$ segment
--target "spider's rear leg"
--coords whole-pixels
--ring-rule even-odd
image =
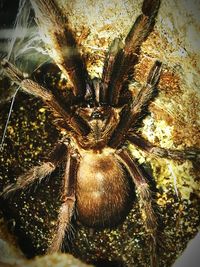
[[[122,111],[121,115],[120,120],[108,144],[110,147],[114,148],[118,147],[123,141],[127,134],[130,128],[134,126],[139,120],[142,117],[144,109],[147,108],[155,93],[156,87],[159,81],[161,70],[161,62],[157,61],[156,61],[151,69],[147,79],[147,84],[140,91],[131,105],[126,105]]]
[[[135,145],[139,148],[152,155],[156,157],[165,158],[176,160],[190,160],[195,162],[199,162],[200,160],[200,149],[194,148],[188,148],[184,150],[179,150],[163,148],[157,146],[148,141],[142,137],[134,133],[129,133],[131,134],[127,137],[129,141]]]
[[[65,171],[62,182],[61,190],[61,194],[60,198],[62,203],[59,212],[58,216],[57,225],[54,231],[53,238],[49,247],[47,251],[47,253],[51,253],[56,252],[61,250],[63,241],[65,234],[65,232],[70,230],[70,226],[71,218],[73,214],[75,203],[75,194],[77,170],[78,169],[79,161],[76,152],[73,151],[71,147],[69,147]]]
[[[117,153],[117,157],[119,160],[126,168],[129,172],[131,176],[136,187],[137,192],[141,211],[147,233],[149,235],[150,257],[151,267],[157,267],[158,265],[158,257],[157,252],[158,248],[157,225],[157,219],[153,209],[151,192],[149,186],[149,185],[138,165],[134,160],[129,151],[127,149],[125,150],[118,150]]]
[[[36,166],[31,169],[23,175],[18,178],[16,183],[14,184],[8,185],[3,191],[0,196],[2,198],[8,198],[14,194],[19,190],[25,190],[27,189],[36,182],[40,182],[46,177],[51,174],[60,163],[65,157],[67,152],[67,148],[65,144],[63,143],[58,143],[50,155],[48,161],[39,166]]]

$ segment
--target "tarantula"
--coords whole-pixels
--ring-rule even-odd
[[[32,185],[37,181],[41,181],[55,170],[61,164],[65,163],[65,174],[61,177],[62,183],[61,204],[57,221],[57,226],[51,243],[46,254],[58,251],[61,247],[64,237],[76,209],[77,214],[76,219],[85,225],[93,228],[97,227],[111,227],[119,223],[129,211],[133,201],[133,189],[137,192],[138,200],[143,216],[144,224],[149,237],[151,260],[151,266],[157,266],[157,218],[153,209],[151,193],[149,187],[148,181],[139,165],[127,148],[127,144],[130,143],[154,156],[180,160],[188,159],[192,160],[197,157],[197,152],[191,149],[182,151],[160,148],[146,140],[137,133],[139,123],[144,117],[145,111],[157,92],[157,87],[161,73],[161,61],[155,61],[148,75],[146,84],[134,99],[127,87],[134,73],[134,67],[138,61],[141,46],[153,29],[160,4],[159,0],[144,0],[142,7],[142,13],[136,20],[126,38],[124,43],[118,38],[113,40],[104,63],[102,79],[91,79],[87,71],[85,62],[79,50],[74,33],[61,11],[53,0],[31,0],[37,19],[38,25],[46,23],[51,30],[48,37],[52,40],[51,54],[56,64],[65,75],[70,79],[72,86],[68,97],[64,97],[60,92],[53,92],[32,79],[24,75],[16,66],[5,60],[1,63],[7,75],[26,92],[42,99],[56,117],[55,123],[58,128],[66,133],[64,138],[60,140],[51,153],[48,160],[42,164],[31,169],[17,180],[16,184],[12,184],[6,187],[1,195],[1,198],[8,198],[20,190],[24,190]]]

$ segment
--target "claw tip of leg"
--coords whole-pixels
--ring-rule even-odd
[[[150,17],[153,16],[154,18],[157,14],[160,4],[160,0],[145,0],[143,1],[142,10],[143,14]]]

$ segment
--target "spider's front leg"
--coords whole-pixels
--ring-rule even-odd
[[[156,61],[151,69],[147,79],[147,83],[146,84],[140,91],[136,97],[133,103],[129,106],[128,105],[124,107],[121,113],[120,121],[119,122],[108,144],[113,148],[115,148],[119,146],[125,138],[128,133],[129,129],[135,125],[141,117],[144,110],[148,105],[152,99],[155,93],[155,90],[159,80],[161,71],[161,62],[157,61]]]
[[[50,55],[61,70],[69,78],[73,85],[73,91],[75,95],[81,98],[85,96],[86,88],[86,80],[88,79],[88,75],[86,67],[78,48],[77,42],[75,38],[75,34],[70,27],[67,19],[64,15],[62,11],[54,0],[31,0],[31,3],[35,12],[36,21],[42,34],[42,39],[48,37],[48,46],[50,53]]]
[[[158,247],[157,234],[157,219],[153,209],[151,192],[147,180],[146,180],[142,171],[137,163],[133,158],[128,149],[119,149],[121,150],[117,150],[117,157],[120,162],[124,165],[130,174],[132,178],[134,184],[135,184],[139,201],[139,205],[142,213],[145,226],[147,232],[149,236],[150,254],[151,267],[156,267],[158,266],[157,245]]]
[[[66,156],[67,152],[67,148],[66,144],[62,143],[58,143],[54,149],[51,153],[48,160],[41,165],[40,166],[36,166],[31,169],[23,175],[18,178],[16,183],[14,184],[8,185],[3,191],[0,196],[2,198],[8,198],[20,190],[25,190],[27,189],[36,182],[40,182],[46,177],[52,173],[56,168],[63,160]]]
[[[69,228],[74,209],[75,203],[75,197],[76,179],[79,162],[79,160],[76,152],[74,151],[73,151],[72,147],[69,147],[66,164],[65,171],[62,182],[60,200],[61,198],[61,207],[60,207],[58,216],[57,225],[54,231],[53,238],[49,247],[47,251],[47,253],[51,253],[56,252],[61,250],[62,245],[65,234],[65,232],[70,229]]]
[[[129,75],[133,74],[135,64],[137,63],[140,52],[140,48],[142,44],[147,38],[152,31],[155,23],[155,19],[160,5],[160,0],[144,0],[142,7],[142,13],[136,20],[127,36],[125,40],[124,46],[119,39],[115,39],[112,44],[104,65],[104,67],[102,79],[103,83],[100,102],[109,104],[113,106],[117,105],[119,101],[120,95],[125,82],[127,81]]]
[[[4,59],[5,60],[2,60],[1,64],[5,72],[10,79],[17,84],[22,87],[23,90],[28,93],[40,98],[46,103],[53,113],[58,114],[62,119],[67,128],[68,125],[74,132],[79,134],[84,135],[88,134],[90,132],[90,128],[87,122],[84,120],[78,115],[73,113],[69,108],[70,107],[63,106],[62,101],[62,99],[56,99],[52,92],[31,79],[24,76],[24,74],[15,66],[8,61]]]

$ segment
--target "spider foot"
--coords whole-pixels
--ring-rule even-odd
[[[9,198],[13,198],[15,195],[20,189],[21,188],[17,185],[15,184],[11,184],[7,186],[0,195],[0,199],[4,199],[4,200]]]
[[[195,162],[200,162],[200,150],[198,149],[191,149],[189,148],[181,151],[181,150],[166,149],[158,147],[152,147],[149,151],[149,153],[161,158],[167,158],[177,160],[181,160],[181,161],[185,160],[189,160]]]
[[[185,150],[185,154],[186,158],[192,161],[200,162],[200,149],[194,148],[192,149],[187,149]]]
[[[33,184],[40,183],[42,180],[53,172],[55,168],[55,166],[54,164],[50,162],[46,162],[39,166],[36,166],[23,175],[19,177],[15,184],[13,183],[7,186],[0,195],[3,199],[8,199],[6,198],[13,197],[19,190],[23,190],[24,191],[29,189]]]
[[[144,0],[142,7],[142,11],[144,15],[151,17],[151,16],[154,17],[156,16],[160,5],[160,0]]]
[[[0,63],[7,76],[13,81],[18,84],[20,84],[24,79],[24,74],[16,67],[8,61],[8,60],[4,58],[4,59],[1,60]]]
[[[142,215],[144,223],[148,236],[148,241],[150,249],[150,266],[153,267],[158,267],[158,261],[159,263],[157,252],[158,247],[157,234],[157,223],[156,216],[154,212],[152,200],[151,193],[149,186],[147,183],[140,183],[137,188],[139,201],[140,208],[142,212]]]
[[[16,184],[13,183],[13,184],[8,185],[3,191],[0,195],[0,199],[1,198],[5,200],[9,198],[11,198],[12,199],[17,193],[21,191],[25,192],[31,189],[31,186],[34,184],[32,183],[24,185],[18,183]]]

